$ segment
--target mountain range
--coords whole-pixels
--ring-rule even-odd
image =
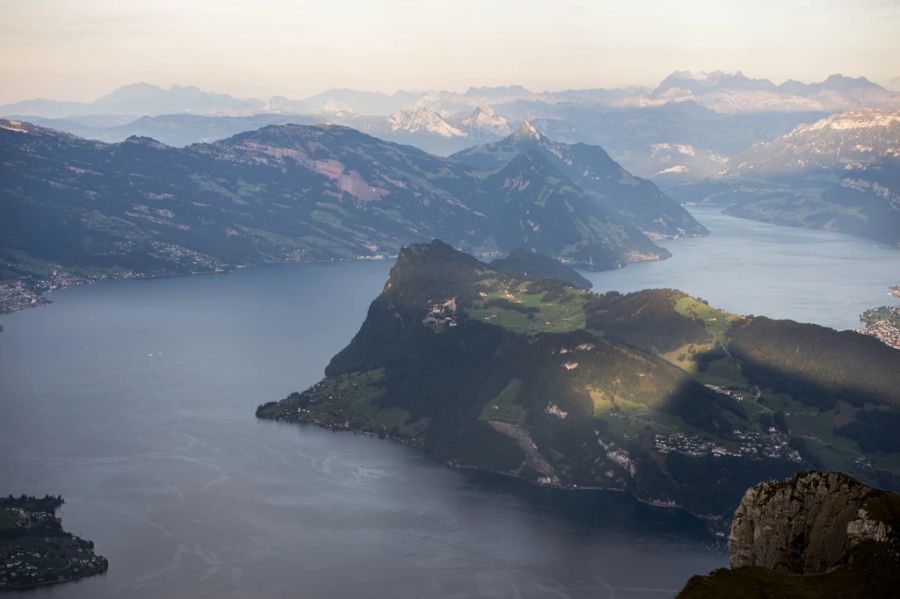
[[[166,89],[146,84],[127,85],[93,102],[80,103],[31,100],[0,107],[0,115],[108,142],[119,142],[132,135],[149,136],[169,145],[182,146],[200,142],[211,142],[267,125],[288,123],[345,125],[386,140],[413,145],[434,154],[448,155],[474,145],[500,140],[525,121],[533,122],[557,141],[601,145],[631,172],[656,181],[667,188],[721,174],[727,161],[758,142],[770,141],[802,123],[808,123],[838,111],[900,107],[900,95],[864,79],[834,75],[818,83],[785,82],[777,85],[766,79],[751,79],[740,73],[703,73],[675,72],[654,88],[595,89],[534,92],[520,86],[471,88],[463,93],[444,91],[402,91],[392,94],[344,89],[331,90],[299,101],[276,96],[267,100],[237,98],[178,86]]]
[[[552,141],[530,123],[525,122],[515,133],[499,141],[473,147],[452,155],[450,159],[482,171],[494,171],[516,156],[533,152],[540,156],[556,170],[623,220],[637,226],[645,234],[658,239],[701,235],[707,232],[680,206],[674,203],[651,182],[634,177],[611,158],[601,147],[581,143],[565,144]]]
[[[847,170],[877,163],[887,158],[900,157],[900,110],[869,109],[832,115],[814,122],[798,125],[789,132],[770,142],[759,142],[731,161],[727,174],[742,176],[776,178],[780,176],[811,175],[843,169]]]
[[[520,86],[470,88],[464,93],[445,91],[399,91],[391,95],[377,92],[342,89],[329,90],[301,100],[294,100],[278,96],[267,99],[239,98],[225,94],[206,92],[195,87],[174,85],[167,89],[145,83],[126,85],[92,102],[70,102],[41,99],[28,100],[0,106],[0,115],[24,115],[54,118],[94,114],[150,116],[183,112],[212,115],[243,115],[261,112],[303,114],[348,112],[366,116],[386,115],[424,105],[442,114],[471,110],[484,102],[496,106],[525,102],[549,104],[566,103],[602,105],[621,108],[663,104],[674,101],[692,100],[720,112],[769,111],[844,111],[865,106],[900,107],[900,94],[884,88],[863,77],[847,77],[835,73],[821,82],[807,83],[789,80],[777,85],[767,79],[751,79],[740,73],[674,71],[655,88],[591,89],[535,92]]]
[[[698,75],[676,71],[653,90],[580,90],[535,93],[521,87],[472,88],[464,92],[401,92],[391,95],[337,89],[299,103],[280,98],[265,102],[241,99],[185,87],[128,86],[77,109],[58,105],[46,114],[79,113],[65,118],[34,118],[35,124],[114,144],[149,137],[171,147],[166,155],[195,154],[195,144],[227,145],[231,139],[269,126],[306,125],[348,126],[386,141],[414,146],[451,159],[440,166],[457,174],[470,187],[439,190],[458,199],[480,216],[464,228],[471,234],[433,232],[472,252],[501,251],[478,224],[479,219],[515,214],[518,222],[534,221],[526,213],[541,202],[541,192],[596,211],[595,219],[542,215],[572,225],[563,238],[580,240],[580,250],[569,244],[567,259],[598,268],[617,266],[631,260],[666,256],[651,240],[704,232],[675,202],[720,204],[732,215],[788,225],[830,229],[871,238],[893,245],[899,244],[897,151],[900,140],[896,109],[869,107],[833,114],[823,105],[803,104],[803,110],[716,111],[709,107],[715,94],[785,94],[803,98],[838,97],[829,107],[852,104],[890,105],[898,96],[864,79],[833,76],[818,84],[774,83],[720,72]],[[356,241],[367,237],[361,230],[323,251],[319,236],[311,246],[258,241],[244,261],[281,259],[298,251],[307,259],[395,252],[399,247],[374,238],[372,253]],[[529,243],[544,253],[559,255],[560,245],[547,242],[553,236],[528,224],[532,231],[506,230],[506,249]],[[427,238],[430,227],[417,223],[402,228],[412,236],[397,239],[398,244]],[[521,176],[530,188],[515,189],[507,184]],[[19,104],[12,109],[41,111],[42,104]],[[500,172],[511,160],[534,149],[535,153]],[[145,113],[150,116],[93,113],[98,110]],[[235,263],[235,257],[217,256],[223,265]],[[351,220],[370,216],[355,209]],[[498,202],[483,201],[488,189]],[[151,116],[157,110],[182,112]]]
[[[692,99],[719,112],[773,111],[844,111],[867,106],[900,107],[897,94],[863,77],[848,77],[838,74],[831,75],[823,81],[809,84],[789,79],[778,86],[767,79],[751,79],[739,72],[733,73],[718,71],[699,73],[676,71],[661,82],[649,97],[657,101],[674,101]]]
[[[799,126],[769,142],[760,142],[730,160],[719,174],[699,183],[672,191],[677,198],[721,205],[732,215],[779,224],[832,230],[870,238],[900,248],[900,110],[867,109],[833,115]]]
[[[553,145],[541,135],[534,149],[523,147],[488,169],[471,167],[465,160],[440,158],[408,146],[393,144],[342,126],[278,125],[240,134],[214,143],[173,148],[147,137],[132,137],[118,144],[104,144],[17,121],[0,121],[0,157],[4,181],[0,228],[3,265],[1,275],[5,283],[47,288],[60,273],[82,277],[140,276],[221,270],[244,264],[277,261],[316,261],[394,255],[404,243],[441,237],[480,256],[495,257],[523,247],[590,269],[616,268],[634,260],[659,259],[669,255],[650,238],[704,233],[705,229],[649,182],[630,175],[597,147]],[[548,157],[546,147],[571,152],[585,172],[575,181]],[[533,134],[530,124],[508,138],[516,141]]]
[[[58,118],[89,115],[120,115],[149,116],[178,113],[188,113],[212,115],[240,115],[263,111],[267,104],[261,100],[236,98],[227,94],[203,91],[195,86],[185,86],[173,85],[167,89],[147,83],[134,83],[119,88],[91,102],[78,102],[43,99],[26,100],[0,107],[0,114],[25,114],[50,118]]]

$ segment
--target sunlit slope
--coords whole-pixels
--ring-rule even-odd
[[[798,333],[810,325],[735,316],[674,289],[596,295],[551,279],[501,272],[438,241],[405,247],[355,339],[330,362],[323,381],[306,391],[260,407],[259,416],[387,435],[421,447],[444,463],[503,472],[544,484],[626,490],[645,500],[683,505],[695,511],[714,515],[728,513],[750,483],[823,464],[893,485],[899,470],[897,454],[872,452],[868,459],[852,437],[856,413],[895,409],[899,393],[886,370],[900,371],[900,353],[858,334],[830,331],[811,337]],[[868,375],[881,394],[856,395],[861,355],[882,366]],[[826,381],[834,395],[831,404],[812,404]],[[757,354],[748,353],[748,331],[763,336]],[[785,361],[783,351],[809,352],[811,360]],[[838,369],[826,379],[817,379],[817,370]],[[774,364],[783,364],[789,369],[774,377]]]

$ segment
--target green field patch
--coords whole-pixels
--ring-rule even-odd
[[[220,184],[220,183],[210,178],[198,175],[191,175],[192,182],[196,185],[199,190],[212,193],[229,198],[234,204],[241,205],[248,205],[248,202],[240,195],[249,196],[256,195],[257,192],[245,185],[242,187],[239,183],[239,192],[236,193]]]
[[[374,403],[384,395],[383,385],[384,373],[383,368],[339,377],[335,390],[339,394],[347,398],[349,408],[352,414],[369,418],[375,418],[379,410]]]
[[[736,316],[727,312],[713,307],[701,300],[690,296],[684,296],[677,301],[674,307],[675,311],[684,316],[696,319],[702,320],[706,326],[707,332],[720,342],[725,342],[725,334]]]
[[[335,229],[344,230],[344,227],[340,217],[330,212],[323,210],[313,210],[310,214],[311,218],[319,222],[329,226]]]
[[[649,409],[645,404],[627,399],[619,395],[597,387],[588,386],[585,390],[592,400],[593,406],[593,413],[595,417],[611,413],[626,414],[635,414],[645,412]]]
[[[595,418],[605,421],[605,429],[614,437],[630,439],[640,439],[647,450],[653,451],[653,442],[656,434],[664,434],[676,432],[699,435],[705,437],[711,437],[708,431],[704,431],[687,424],[679,416],[658,410],[642,408],[633,411],[609,412],[595,414]]]
[[[789,394],[779,392],[777,393],[765,388],[761,393],[759,400],[760,404],[774,411],[782,411],[786,413],[794,413],[815,412],[816,410],[794,400]]]
[[[262,184],[248,182],[242,179],[237,179],[237,194],[242,197],[255,197],[266,191],[266,186]]]
[[[830,410],[819,412],[806,406],[802,411],[785,411],[785,419],[792,434],[803,438],[809,451],[820,459],[826,467],[846,469],[854,460],[862,455],[860,448],[853,440],[834,434],[834,421],[843,420],[846,416],[840,406]]]
[[[726,356],[709,362],[703,371],[698,374],[697,379],[706,384],[712,384],[720,386],[732,388],[747,389],[749,385],[749,381],[745,377],[734,359]]]
[[[527,414],[526,409],[518,403],[518,399],[522,386],[522,380],[518,378],[513,378],[509,382],[498,395],[489,401],[484,407],[481,414],[481,418],[487,420],[499,420],[517,423],[523,423]]]
[[[685,371],[693,374],[698,372],[699,368],[699,359],[700,355],[711,350],[715,347],[712,343],[700,344],[689,343],[669,352],[657,354],[673,365]]]
[[[529,293],[530,283],[494,278],[486,278],[479,296],[467,310],[469,318],[493,324],[515,332],[524,334],[569,332],[582,329],[587,325],[584,309],[588,294],[577,290],[573,290],[558,297],[545,301],[546,292]]]
[[[375,420],[386,429],[390,429],[394,427],[401,427],[410,419],[410,413],[406,410],[399,407],[391,407],[379,411],[375,417]]]
[[[766,407],[761,405],[754,401],[748,399],[741,402],[741,405],[751,417],[761,413],[766,413],[771,414],[771,410]]]

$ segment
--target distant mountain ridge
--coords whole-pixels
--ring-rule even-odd
[[[527,152],[536,152],[579,188],[623,221],[631,224],[652,238],[672,238],[707,234],[706,230],[689,215],[686,210],[667,197],[652,182],[635,177],[616,163],[601,147],[584,144],[562,144],[550,140],[527,120],[512,134],[502,140],[467,149],[451,156],[451,160],[484,171],[494,171],[514,157]]]
[[[91,102],[68,102],[42,99],[28,100],[0,106],[0,115],[22,114],[50,118],[59,118],[97,114],[148,116],[177,113],[190,113],[210,115],[242,115],[262,111],[267,107],[264,101],[252,98],[242,99],[225,94],[206,92],[194,86],[172,86],[167,89],[147,83],[136,83],[123,86]]]
[[[348,126],[389,141],[413,145],[428,152],[446,156],[474,145],[501,140],[526,121],[536,124],[556,140],[601,145],[628,170],[670,188],[722,173],[724,162],[758,142],[769,141],[801,123],[810,122],[838,111],[900,108],[900,95],[864,79],[833,75],[818,83],[804,83],[790,80],[778,85],[766,79],[752,79],[740,73],[675,71],[655,88],[587,89],[536,92],[517,85],[469,88],[464,93],[436,90],[387,93],[334,88],[301,100],[287,98],[243,99],[224,94],[208,93],[189,86],[165,88],[146,84],[127,85],[93,102],[26,101],[0,107],[0,115],[62,130],[101,141],[118,142],[131,135],[150,135],[172,146],[213,141],[270,124],[336,124]],[[690,146],[690,154],[680,151]]]
[[[900,248],[900,110],[867,109],[832,115],[816,121],[799,125],[773,141],[755,144],[745,152],[731,159],[726,169],[718,175],[678,193],[680,197],[695,197],[701,201],[724,205],[726,214],[783,225],[826,229],[869,238]]]
[[[794,175],[853,168],[876,163],[886,158],[900,157],[900,110],[868,109],[832,115],[809,124],[801,124],[773,141],[756,144],[743,154],[736,157],[728,173],[741,176],[775,177],[785,175]]]
[[[791,80],[778,85],[767,79],[754,79],[746,77],[742,72],[729,73],[718,71],[695,73],[684,71],[677,71],[665,79],[649,96],[645,97],[644,102],[666,102],[692,100],[720,112],[727,113],[751,111],[844,111],[869,107],[878,108],[900,108],[900,94],[886,89],[862,77],[848,77],[838,74],[831,75],[821,82],[807,83]]]
[[[567,90],[536,92],[517,85],[489,87],[473,87],[462,93],[438,90],[426,91],[398,91],[392,94],[343,88],[327,90],[303,99],[293,99],[277,96],[268,99],[238,98],[227,94],[206,92],[194,86],[172,86],[167,89],[146,82],[123,86],[92,102],[72,102],[41,99],[27,100],[0,106],[0,115],[20,115],[58,118],[92,114],[117,114],[148,116],[186,112],[197,114],[238,116],[262,112],[309,114],[348,112],[364,116],[389,115],[422,104],[441,114],[448,114],[474,110],[481,103],[497,105],[521,102],[550,106],[561,103],[593,104],[619,108],[643,106],[690,99],[721,112],[784,110],[833,111],[872,107],[900,107],[900,94],[884,88],[863,77],[848,77],[835,73],[821,82],[807,83],[791,80],[778,85],[767,79],[751,79],[742,73],[674,71],[653,90],[641,88]]]
[[[442,237],[467,250],[490,258],[523,247],[590,269],[616,268],[634,260],[662,258],[668,256],[631,222],[576,186],[541,155],[512,157],[506,167],[485,178],[466,165],[381,140],[342,126],[272,125],[213,143],[172,148],[147,137],[132,137],[111,146],[17,121],[0,120],[0,154],[6,183],[0,191],[0,279],[7,284],[22,282],[45,289],[66,272],[77,277],[138,276],[223,270],[236,265],[275,261],[315,261],[392,255],[406,242]],[[632,201],[642,189],[656,198],[657,191],[635,180],[628,197],[616,198],[618,187],[610,188],[608,200]],[[598,147],[595,156],[617,168]]]

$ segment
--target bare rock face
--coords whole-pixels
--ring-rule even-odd
[[[848,562],[852,548],[866,541],[887,542],[897,533],[883,518],[873,516],[870,509],[884,496],[892,494],[865,485],[846,475],[835,472],[806,472],[783,482],[764,482],[748,489],[735,513],[728,542],[732,568],[756,566],[787,573],[800,574],[824,573]]]

